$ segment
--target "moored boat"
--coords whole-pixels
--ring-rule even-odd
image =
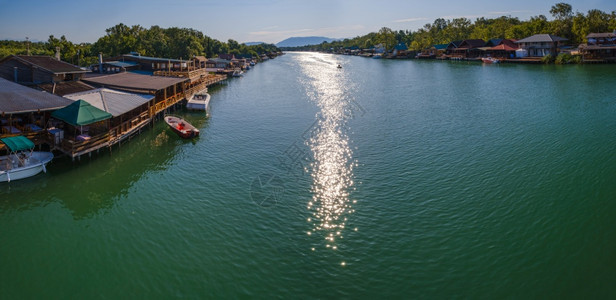
[[[196,93],[188,100],[186,107],[190,110],[197,110],[206,111],[207,114],[209,114],[209,104],[211,96],[207,93],[207,89],[204,90]]]
[[[243,71],[239,69],[235,69],[232,74],[233,77],[239,77],[243,76]]]
[[[41,171],[46,172],[46,164],[50,162],[53,158],[53,153],[49,152],[43,152],[33,151],[34,147],[34,143],[25,137],[21,136],[15,136],[0,139],[5,144],[9,150],[9,155],[4,156],[0,156],[0,182],[8,182],[33,176],[41,172]]]
[[[481,58],[483,63],[491,64],[495,63],[499,63],[500,61],[501,60],[491,57],[483,57],[485,58]]]
[[[185,120],[179,117],[171,115],[164,116],[164,120],[169,127],[178,135],[183,138],[193,138],[199,136],[199,130]]]

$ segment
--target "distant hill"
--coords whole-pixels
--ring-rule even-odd
[[[288,38],[276,44],[277,47],[296,47],[310,45],[317,45],[322,43],[323,42],[331,42],[337,40],[335,39],[326,37],[310,36],[308,37],[294,37]]]
[[[248,42],[244,43],[246,46],[250,46],[264,44],[264,42]]]

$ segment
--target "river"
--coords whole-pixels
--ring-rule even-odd
[[[0,185],[0,298],[88,299],[253,298],[396,298],[613,297],[616,293],[616,103],[613,89],[616,78],[614,65],[483,65],[479,63],[376,59],[315,53],[290,53],[256,66],[242,77],[211,89],[211,116],[206,120],[201,112],[178,112],[202,131],[199,139],[183,141],[160,122],[121,146],[72,162],[66,158],[55,158],[43,175]]]

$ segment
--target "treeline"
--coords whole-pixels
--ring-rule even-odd
[[[139,25],[129,26],[121,23],[105,30],[107,34],[100,38],[94,43],[86,43],[76,44],[69,41],[63,35],[59,39],[51,35],[47,42],[9,41],[0,41],[0,59],[12,54],[19,55],[26,55],[29,47],[31,55],[54,55],[58,47],[60,51],[61,60],[81,66],[87,66],[97,62],[99,52],[105,57],[111,57],[132,52],[137,52],[145,56],[184,59],[188,59],[194,56],[205,56],[210,58],[222,53],[258,55],[267,53],[281,51],[273,44],[246,45],[230,39],[225,43],[211,38],[197,30],[189,28],[162,28],[158,26],[153,26],[148,29],[144,28]]]
[[[593,32],[611,32],[616,30],[616,11],[607,13],[597,9],[593,9],[584,14],[579,12],[573,13],[572,6],[566,3],[556,3],[550,10],[553,20],[549,21],[545,15],[535,16],[526,21],[521,21],[517,17],[503,16],[496,18],[478,18],[473,22],[466,18],[457,18],[450,20],[439,18],[415,31],[403,30],[395,31],[385,27],[377,33],[370,33],[366,35],[334,42],[311,46],[288,48],[282,50],[304,50],[327,51],[334,49],[357,47],[365,49],[382,43],[389,51],[398,43],[404,43],[412,50],[420,50],[428,48],[436,44],[446,44],[456,40],[475,39],[482,39],[486,41],[495,38],[520,39],[537,34],[551,34],[569,39],[570,45],[578,45],[586,42],[585,36]]]

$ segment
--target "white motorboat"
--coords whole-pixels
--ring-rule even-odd
[[[4,156],[0,156],[0,182],[8,182],[33,176],[41,172],[41,171],[46,172],[46,164],[50,162],[53,158],[53,153],[49,152],[43,152],[33,151],[34,147],[34,143],[25,137],[21,136],[15,136],[0,139],[6,146],[9,150],[9,154]]]
[[[195,93],[188,101],[186,107],[190,110],[199,110],[206,111],[209,115],[209,104],[211,96],[207,93],[207,89],[200,92]]]
[[[232,74],[232,77],[242,77],[244,72],[240,69],[235,69]]]

